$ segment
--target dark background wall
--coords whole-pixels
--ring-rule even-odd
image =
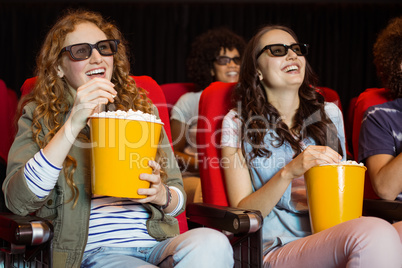
[[[150,75],[160,84],[171,82],[186,82],[185,61],[191,42],[195,36],[211,28],[224,25],[248,39],[263,25],[271,23],[280,23],[291,27],[298,35],[300,41],[310,44],[311,52],[307,57],[320,78],[320,85],[334,88],[339,93],[345,110],[350,99],[369,87],[380,87],[372,61],[372,46],[379,31],[387,25],[389,19],[402,15],[402,1],[371,1],[367,2],[353,1],[329,2],[295,0],[281,1],[223,1],[190,1],[172,2],[151,0],[145,1],[107,1],[103,0],[71,1],[10,1],[0,0],[0,50],[2,54],[0,58],[0,79],[4,80],[8,86],[18,92],[23,82],[33,75],[36,54],[46,33],[65,8],[81,7],[99,12],[115,21],[129,42],[132,56],[132,74],[137,75]]]

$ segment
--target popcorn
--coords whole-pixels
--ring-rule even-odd
[[[319,165],[321,166],[336,165],[343,166],[341,165],[346,165],[353,166],[351,165],[358,166],[364,166],[364,164],[363,163],[359,163],[353,160],[349,160],[345,161],[342,161],[338,163],[325,164]]]
[[[133,111],[131,108],[128,112],[122,110],[102,112],[98,113],[94,113],[91,117],[96,118],[94,117],[105,118],[112,118],[123,119],[132,120],[143,121],[152,122],[156,123],[163,124],[161,120],[156,117],[155,115],[142,112],[141,110]]]
[[[364,164],[360,162],[360,163],[357,162],[353,160],[346,160],[348,161],[343,161],[338,164],[339,165],[353,165],[364,166]]]

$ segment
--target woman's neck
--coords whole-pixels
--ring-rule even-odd
[[[297,110],[299,108],[300,100],[298,92],[298,88],[296,89],[276,89],[274,90],[266,88],[266,93],[268,97],[269,102],[277,109],[280,115],[283,122],[287,124],[290,129],[293,125],[293,120]]]

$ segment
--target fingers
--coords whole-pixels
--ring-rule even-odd
[[[164,188],[163,184],[160,177],[160,166],[157,162],[150,160],[148,163],[149,165],[153,170],[152,174],[150,174],[144,173],[140,174],[140,179],[143,180],[149,181],[151,184],[150,188],[142,188],[138,189],[137,193],[141,195],[145,195],[148,197],[135,201],[142,203],[147,203],[149,202],[159,204],[159,203],[163,204],[163,199],[166,194]]]
[[[302,153],[306,155],[306,156],[308,160],[315,160],[316,164],[332,164],[341,162],[342,156],[331,148],[327,146],[308,146],[306,150]]]
[[[315,166],[329,164],[336,164],[340,162],[342,158],[338,153],[329,147],[325,146],[313,146],[309,146],[300,154],[287,165],[286,164],[287,170],[287,178],[291,180],[299,177],[303,175],[306,171]]]
[[[152,184],[159,184],[161,183],[160,172],[160,165],[156,162],[152,160],[151,159],[148,163],[148,164],[153,170],[152,174],[150,174],[144,173],[140,174],[140,179],[148,181]]]
[[[117,92],[114,88],[114,84],[108,80],[103,78],[94,78],[89,81],[77,89],[77,97],[80,103],[86,103],[88,102],[99,105],[100,104],[105,104],[109,102],[114,102],[114,98],[117,94]]]

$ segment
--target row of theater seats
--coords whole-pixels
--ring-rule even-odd
[[[219,161],[221,156],[220,147],[221,126],[223,117],[230,109],[230,95],[236,83],[229,83],[215,82],[203,91],[199,106],[199,116],[205,120],[199,120],[198,129],[203,129],[197,133],[197,143],[203,145],[199,148],[200,170],[204,204],[191,204],[187,206],[186,213],[178,217],[181,232],[185,232],[190,227],[202,225],[225,231],[232,234],[230,237],[235,251],[236,267],[262,267],[261,242],[261,232],[260,227],[262,222],[261,215],[258,211],[244,211],[228,207],[222,171]],[[172,83],[159,86],[152,78],[145,76],[136,76],[134,78],[138,85],[146,89],[149,93],[149,97],[158,108],[166,132],[171,142],[169,116],[171,108],[181,95],[196,90],[192,83]],[[387,101],[385,89],[369,89],[362,93],[359,97],[354,99],[353,105],[349,107],[346,120],[346,131],[348,131],[348,124],[352,123],[353,127],[349,126],[352,130],[353,136],[353,151],[357,154],[355,143],[358,139],[358,135],[362,114],[368,106]],[[393,202],[377,202],[373,203],[369,200],[365,200],[365,215],[377,215],[391,221],[399,215],[399,221],[402,214],[400,205]],[[334,90],[327,88],[318,88],[325,99],[336,104],[342,109],[338,94]],[[33,86],[35,78],[31,78],[26,81],[22,87],[22,95],[26,94]],[[367,188],[371,185],[366,181]],[[1,234],[4,229],[0,229]]]
[[[220,206],[210,203],[204,204],[191,204],[187,206],[186,211],[177,217],[181,232],[184,232],[191,228],[199,226],[207,226],[225,232],[228,236],[233,247],[235,260],[235,267],[262,267],[262,246],[261,233],[262,217],[259,211],[237,209],[224,206]],[[51,256],[52,226],[50,222],[33,216],[28,216],[22,217],[2,212],[0,215],[0,266],[11,267],[51,267]],[[139,86],[147,90],[151,100],[158,108],[161,120],[165,123],[164,127],[170,142],[171,140],[168,106],[166,102],[165,95],[159,85],[151,78],[147,76],[135,76],[134,79]],[[22,96],[26,94],[32,89],[35,82],[35,77],[25,81],[21,89]],[[1,117],[5,121],[10,120],[7,124],[11,123],[11,117]],[[2,97],[0,106],[4,105],[7,99]],[[5,179],[3,175],[1,182]]]

